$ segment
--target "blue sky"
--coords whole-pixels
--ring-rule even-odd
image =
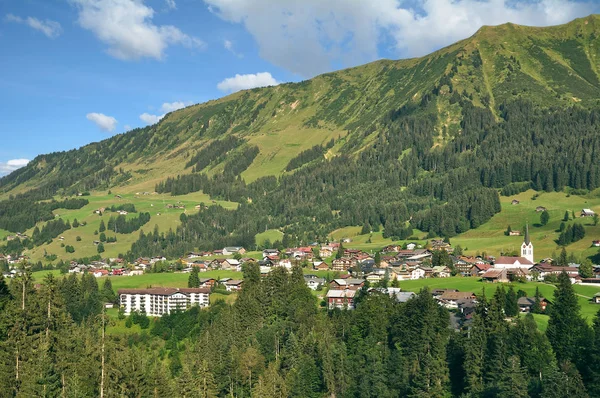
[[[540,26],[562,23],[600,10],[599,1],[537,0],[410,0],[59,0],[0,0],[0,176],[14,170],[39,154],[75,148],[128,130],[157,122],[164,113],[189,104],[203,102],[241,89],[309,78],[320,73],[384,58],[399,58],[422,55],[473,34],[481,25],[511,22]]]

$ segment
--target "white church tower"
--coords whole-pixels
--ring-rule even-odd
[[[525,234],[524,241],[521,247],[521,257],[522,257],[530,261],[534,264],[535,264],[534,259],[533,244],[531,243],[528,229],[528,225],[526,225],[526,229]]]

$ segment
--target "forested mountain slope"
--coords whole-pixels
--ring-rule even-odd
[[[588,191],[600,186],[599,138],[600,98],[600,16],[590,16],[558,27],[532,28],[509,24],[482,28],[474,36],[422,58],[397,61],[382,60],[363,66],[326,74],[307,81],[245,91],[168,114],[160,123],[70,151],[39,156],[26,167],[0,179],[0,193],[26,193],[17,200],[27,203],[56,195],[119,187],[122,192],[155,191],[177,195],[201,190],[215,198],[241,203],[234,212],[214,206],[193,216],[183,218],[179,230],[144,236],[132,247],[131,255],[161,253],[174,255],[190,248],[230,244],[253,245],[254,235],[266,227],[282,229],[299,241],[315,240],[342,226],[368,224],[374,228],[384,228],[387,236],[408,237],[414,228],[449,237],[480,225],[500,210],[498,188],[515,193],[532,187],[538,190],[560,190],[567,186]],[[12,224],[12,230],[30,228],[35,220]],[[14,216],[1,210],[11,207],[0,203],[0,219]]]

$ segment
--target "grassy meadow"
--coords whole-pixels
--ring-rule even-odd
[[[590,208],[600,214],[600,197],[590,198],[573,195],[569,196],[562,192],[540,193],[536,200],[532,199],[536,192],[531,189],[518,195],[507,197],[501,197],[502,211],[494,216],[491,220],[477,228],[466,232],[451,239],[453,245],[460,244],[469,255],[484,252],[496,256],[503,252],[515,250],[519,251],[523,236],[505,236],[504,234],[509,224],[513,230],[521,230],[528,223],[536,261],[560,253],[561,248],[555,242],[559,235],[558,230],[566,210],[570,213],[575,212],[575,219],[571,217],[567,223],[583,223],[586,231],[585,238],[566,247],[568,252],[573,252],[580,257],[587,257],[597,254],[599,249],[591,246],[592,240],[600,239],[600,224],[593,227],[591,218],[579,218],[581,208]],[[534,211],[538,205],[546,208],[551,216],[547,226],[540,226],[540,213]],[[510,204],[513,198],[521,202],[517,205]]]
[[[134,193],[122,194],[115,189],[110,196],[107,192],[93,194],[85,197],[90,203],[80,209],[72,210],[58,209],[54,211],[55,216],[68,220],[72,224],[75,218],[81,223],[85,221],[86,225],[70,229],[61,234],[65,239],[61,242],[57,237],[52,243],[43,245],[25,252],[34,261],[44,261],[44,254],[54,254],[65,259],[89,257],[97,254],[97,247],[92,243],[100,237],[93,232],[98,231],[102,219],[106,224],[111,216],[115,216],[119,214],[107,211],[101,216],[92,212],[97,209],[104,207],[118,206],[122,204],[134,204],[138,213],[129,213],[126,218],[133,218],[142,212],[150,212],[151,220],[140,229],[147,233],[152,232],[155,226],[158,226],[161,232],[176,229],[180,222],[181,214],[192,214],[197,213],[195,206],[201,203],[207,204],[216,203],[228,209],[237,209],[238,203],[223,201],[213,201],[208,195],[198,192],[174,197],[167,194],[154,194],[146,195]],[[106,237],[117,236],[117,243],[105,243],[103,257],[115,257],[120,253],[126,253],[139,236],[139,231],[128,234],[121,234],[105,231]],[[75,249],[75,253],[67,254],[61,244],[72,245]],[[167,205],[185,205],[185,209],[167,208]],[[31,236],[33,228],[26,232]],[[79,235],[82,241],[76,241]]]

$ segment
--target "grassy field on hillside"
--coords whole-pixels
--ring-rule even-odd
[[[115,216],[119,214],[106,211],[102,216],[92,213],[97,209],[104,207],[118,206],[122,204],[134,204],[138,213],[130,213],[125,217],[130,218],[136,217],[141,212],[147,212],[151,213],[151,220],[141,228],[146,233],[152,232],[157,225],[162,233],[171,229],[175,230],[180,223],[181,214],[194,214],[198,212],[194,207],[202,202],[208,205],[215,203],[229,209],[237,209],[238,203],[223,201],[214,201],[207,195],[200,192],[174,197],[167,194],[146,195],[133,193],[129,194],[121,194],[115,189],[110,196],[105,192],[84,197],[91,203],[80,209],[74,210],[56,209],[54,214],[72,223],[75,218],[81,223],[86,221],[87,225],[68,230],[61,234],[65,238],[63,242],[57,238],[50,244],[40,246],[25,252],[34,261],[44,261],[44,253],[55,254],[61,258],[65,259],[89,257],[97,254],[97,248],[93,242],[99,239],[99,235],[94,234],[99,228],[102,219],[106,225],[111,216]],[[105,250],[103,257],[116,257],[119,253],[124,254],[130,249],[132,243],[136,241],[139,235],[139,230],[129,234],[120,234],[105,230],[106,237],[117,236],[117,243],[104,244]],[[61,244],[74,246],[75,253],[67,254]],[[185,205],[185,209],[166,208],[169,205]],[[26,232],[31,235],[33,228]],[[77,236],[81,237],[81,241],[77,241]]]
[[[374,251],[379,250],[384,247],[391,244],[401,244],[411,242],[425,244],[425,240],[410,240],[394,241],[388,238],[384,238],[382,232],[374,232],[370,234],[360,235],[362,227],[353,226],[337,229],[330,234],[330,239],[338,241],[345,238],[351,239],[351,242],[343,244],[347,248],[358,249],[368,251]],[[414,232],[415,237],[423,238],[425,234],[415,229]]]
[[[11,234],[10,232],[2,229],[0,229],[0,240],[4,239],[7,236]]]
[[[266,240],[268,240],[272,243],[276,241],[281,241],[283,237],[284,234],[280,231],[275,229],[270,229],[266,231],[255,235],[255,242],[257,246],[262,246]]]
[[[457,289],[460,291],[470,291],[480,296],[485,288],[486,297],[491,298],[496,290],[501,284],[482,282],[478,278],[460,277],[452,277],[450,278],[444,278],[422,279],[410,281],[404,281],[400,282],[400,287],[404,290],[417,292],[427,285],[430,289],[441,288]],[[574,290],[578,295],[582,315],[591,324],[595,315],[600,309],[600,305],[592,304],[589,299],[596,293],[600,291],[600,287],[574,285]],[[522,290],[526,292],[528,296],[533,296],[537,287],[542,295],[552,301],[555,288],[554,285],[547,284],[539,282],[528,282],[526,283],[518,283],[512,284],[515,290]],[[508,284],[504,284],[505,288],[508,288]]]
[[[528,223],[536,261],[560,253],[560,248],[555,242],[559,235],[557,231],[567,210],[570,214],[575,211],[575,219],[571,218],[566,224],[573,223],[583,223],[586,231],[586,238],[567,246],[567,252],[573,252],[578,256],[588,257],[597,253],[598,249],[591,246],[592,240],[600,239],[600,224],[593,227],[591,218],[579,218],[581,208],[590,208],[600,214],[600,198],[589,198],[573,195],[569,196],[562,192],[541,193],[537,199],[531,200],[536,191],[530,190],[511,197],[501,197],[502,211],[494,216],[491,220],[476,229],[468,231],[451,239],[453,245],[460,244],[470,254],[485,252],[496,256],[503,252],[515,250],[519,251],[523,236],[505,236],[504,234],[509,224],[513,230],[521,230]],[[550,222],[545,226],[539,225],[541,214],[535,211],[537,206],[546,207],[550,215]],[[513,198],[521,202],[517,205],[510,204]]]

